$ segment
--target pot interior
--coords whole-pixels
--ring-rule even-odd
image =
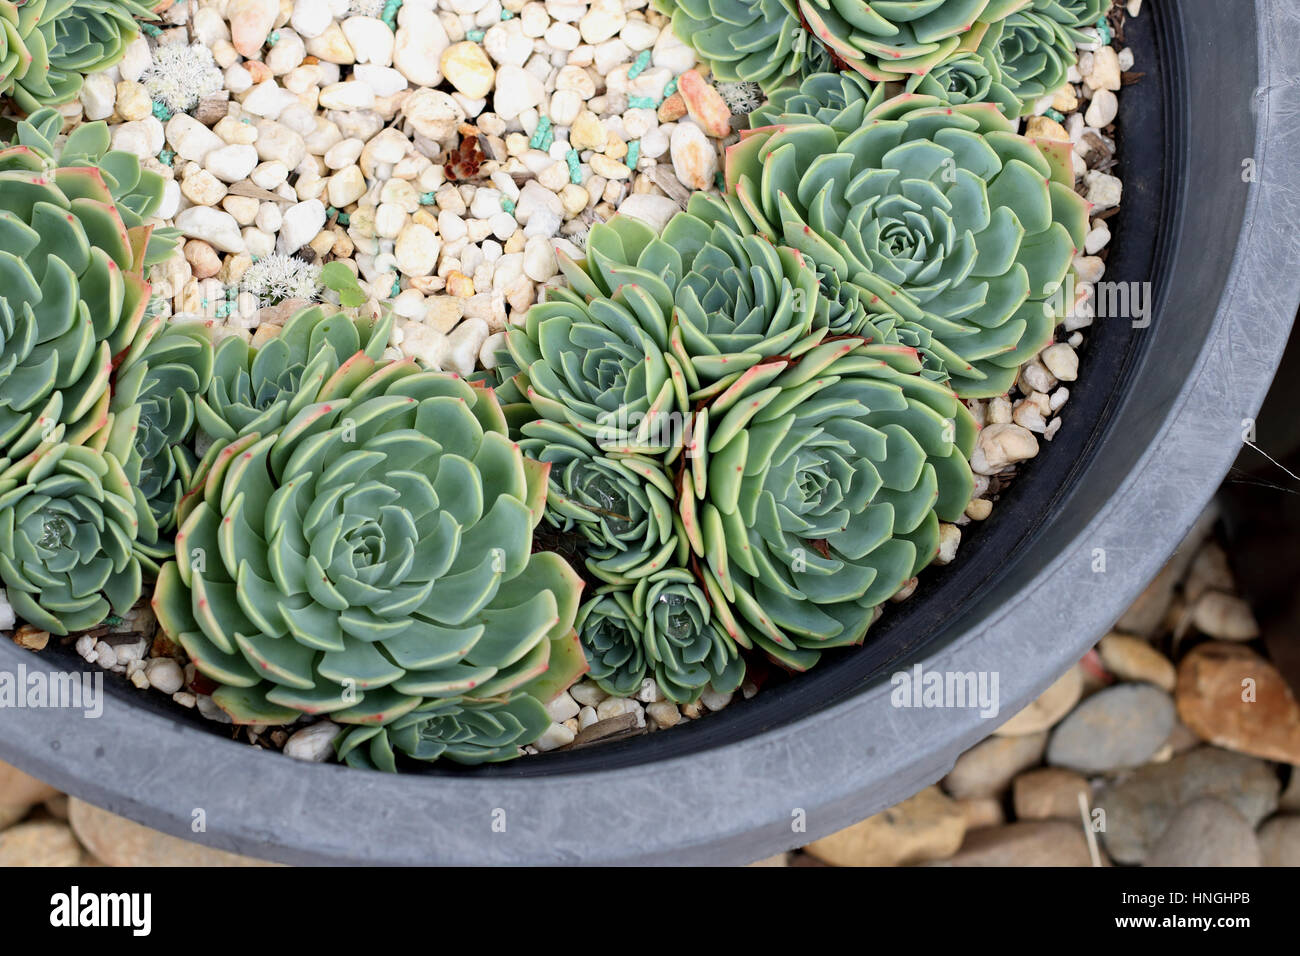
[[[673,729],[617,742],[469,769],[443,764],[411,768],[411,774],[531,777],[615,769],[723,746],[810,714],[884,680],[1008,605],[1035,573],[1076,539],[1136,463],[1165,420],[1208,340],[1245,214],[1249,183],[1242,176],[1242,159],[1255,149],[1255,118],[1251,106],[1258,71],[1254,4],[1193,0],[1151,2],[1125,28],[1141,79],[1120,94],[1117,174],[1125,184],[1122,206],[1108,222],[1113,234],[1104,281],[1141,294],[1151,306],[1148,327],[1135,328],[1130,315],[1098,319],[1084,331],[1080,381],[1071,384],[1062,429],[1020,473],[985,522],[966,525],[956,562],[923,570],[916,593],[902,604],[890,604],[861,647],[828,653],[814,671],[767,683],[757,696]],[[110,707],[143,708],[225,738],[231,730],[175,705],[161,694],[139,692],[117,680],[107,680]],[[53,666],[77,670],[84,664],[69,645],[41,655]],[[1249,40],[1228,49],[1207,42],[1221,33]],[[1215,94],[1196,99],[1200,88],[1212,88]]]

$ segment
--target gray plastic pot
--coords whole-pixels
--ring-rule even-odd
[[[1276,369],[1300,299],[1300,162],[1294,140],[1300,106],[1300,27],[1288,0],[1148,0],[1128,36],[1144,78],[1121,95],[1121,169],[1126,199],[1114,227],[1107,281],[1150,282],[1156,304],[1145,329],[1122,317],[1092,326],[1061,434],[1021,475],[985,525],[970,529],[957,563],[927,572],[915,597],[890,609],[861,649],[842,652],[814,670],[684,727],[625,742],[470,771],[446,768],[396,777],[297,761],[230,741],[228,729],[205,722],[155,693],[141,693],[112,680],[101,719],[68,710],[0,709],[0,757],[82,798],[167,832],[228,850],[293,863],[490,864],[499,863],[735,863],[761,858],[839,829],[910,795],[943,775],[958,755],[1047,687],[1108,628],[1175,548],[1223,477]],[[997,673],[1001,715],[990,721],[973,709],[907,709],[891,706],[890,675],[919,661],[927,671]],[[0,671],[81,669],[71,650],[51,648],[38,657],[7,643],[0,650]],[[207,829],[191,831],[200,809]]]

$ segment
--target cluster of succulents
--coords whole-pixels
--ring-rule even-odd
[[[343,726],[334,749],[348,765],[394,771],[403,760],[479,763],[512,759],[551,726],[547,705],[585,672],[610,695],[633,696],[650,678],[665,698],[683,705],[740,687],[754,659],[804,672],[828,651],[862,643],[882,608],[939,555],[942,523],[959,520],[972,496],[976,422],[965,402],[1007,393],[1023,364],[1053,340],[1060,291],[1088,229],[1087,203],[1074,191],[1070,147],[1018,135],[1018,115],[1060,85],[1107,0],[656,0],[738,100],[765,94],[727,158],[721,195],[699,193],[660,230],[623,215],[590,228],[582,260],[559,256],[563,279],[509,331],[494,371],[472,382],[392,355],[393,315],[355,310],[365,300],[347,268],[273,255],[247,271],[243,289],[268,304],[334,289],[345,308],[312,304],[289,317],[276,335],[249,339],[151,315],[146,270],[175,252],[177,234],[154,221],[165,181],[111,146],[105,123],[85,123],[65,138],[56,104],[76,95],[85,73],[117,63],[149,8],[132,0],[0,0],[0,90],[30,115],[0,158],[0,583],[23,621],[61,635],[93,628],[148,594],[163,634],[189,658],[215,704],[236,724],[281,725],[324,716]]]
[[[158,326],[145,320],[150,290],[143,270],[172,251],[175,237],[146,223],[162,200],[164,181],[129,154],[110,150],[108,128],[102,123],[82,124],[60,145],[55,145],[63,120],[54,109],[39,109],[18,126],[17,141],[0,151],[0,579],[17,614],[33,625],[60,635],[98,625],[110,612],[125,613],[139,596],[142,578],[141,550],[158,544],[165,491],[145,459],[160,450],[150,432],[156,415],[132,404],[136,393],[155,396],[160,372],[150,370],[149,342]]]
[[[588,668],[574,629],[583,582],[559,554],[533,551],[533,530],[544,514],[550,468],[524,456],[493,391],[386,354],[393,316],[358,317],[319,304],[302,309],[259,346],[229,335],[214,348],[208,324],[151,316],[144,270],[175,251],[175,236],[149,222],[162,200],[163,180],[132,156],[111,151],[104,123],[82,124],[65,138],[59,113],[43,108],[19,125],[17,142],[0,152],[0,583],[17,615],[31,625],[63,636],[94,628],[148,594],[163,632],[211,685],[211,699],[237,723],[291,723],[303,715],[326,715],[347,727],[336,747],[348,764],[395,770],[398,756],[474,763],[512,758],[550,726],[546,704]]]
[[[806,670],[827,650],[861,642],[883,603],[936,556],[940,521],[958,518],[971,497],[975,421],[946,381],[945,356],[924,322],[941,325],[921,308],[911,320],[885,304],[906,297],[864,253],[854,271],[828,242],[809,240],[813,227],[859,232],[853,250],[880,236],[878,225],[803,220],[771,235],[756,225],[773,180],[764,182],[757,197],[733,187],[723,201],[700,195],[661,232],[623,216],[591,229],[584,261],[562,260],[567,286],[552,290],[508,336],[496,373],[508,416],[527,455],[550,466],[547,521],[581,541],[587,574],[599,585],[578,615],[577,629],[595,681],[611,694],[627,695],[650,676],[668,699],[683,703],[738,687],[745,674],[745,651],[756,649],[790,670]],[[997,197],[997,185],[963,177],[967,188]],[[1006,249],[1005,272],[1017,262],[1017,250]],[[934,362],[929,375],[921,344]]]
[[[899,90],[940,97],[949,103],[993,102],[1012,119],[1031,109],[1036,101],[1060,88],[1076,58],[1076,45],[1090,38],[1082,30],[1097,25],[1110,5],[1110,0],[923,0],[919,2],[848,0],[655,0],[657,8],[671,16],[676,33],[698,51],[719,80],[756,82],[774,99],[791,92],[809,78],[823,73],[828,95],[835,69],[854,73],[870,85],[895,84]]]
[[[507,334],[494,379],[521,449],[550,469],[546,517],[556,534],[569,536],[594,588],[575,621],[592,677],[610,695],[632,695],[648,677],[673,702],[738,688],[754,652],[790,671],[807,670],[828,650],[861,643],[881,609],[939,553],[940,523],[959,519],[975,487],[969,462],[978,430],[965,401],[1005,394],[1022,366],[1051,342],[1060,317],[1056,300],[1088,231],[1088,205],[1074,190],[1070,145],[1021,137],[1016,122],[1025,103],[1051,91],[1057,60],[1041,59],[1019,35],[1026,19],[1050,23],[1069,55],[1105,7],[1101,0],[965,0],[864,4],[857,0],[808,0],[795,7],[730,0],[662,0],[660,5],[723,81],[762,84],[768,99],[749,115],[750,130],[727,151],[722,195],[699,193],[660,231],[621,216],[591,229],[582,261],[560,257],[564,279]],[[810,33],[820,39],[842,72],[803,70]]]

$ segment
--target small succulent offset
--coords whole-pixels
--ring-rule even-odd
[[[1050,17],[1064,26],[1078,43],[1090,42],[1096,38],[1085,32],[1086,28],[1094,27],[1104,19],[1112,4],[1109,0],[1033,0],[1033,9]]]
[[[103,123],[85,124],[71,134],[57,159],[52,142],[63,120],[54,110],[39,110],[19,126],[18,143],[0,151],[0,455],[19,459],[46,441],[85,444],[107,421],[113,368],[134,341],[146,311],[150,288],[141,275],[157,246],[143,220],[161,201],[163,182],[156,174],[141,169],[135,156],[107,151],[108,130]]]
[[[136,18],[150,20],[156,17],[148,6],[135,0],[0,0],[0,95],[9,95],[24,112],[32,112],[43,106],[57,106],[76,98],[87,74],[111,68],[123,59],[128,45],[140,34]]]
[[[809,75],[797,85],[790,85],[771,92],[766,103],[748,115],[750,129],[813,122],[831,126],[848,134],[863,125],[867,114],[887,99],[886,87],[854,72],[823,72]]]
[[[953,105],[985,102],[995,104],[1007,116],[1013,119],[1020,115],[1024,107],[1020,99],[1004,81],[999,56],[990,55],[988,50],[981,51],[976,40],[985,34],[983,29],[971,34],[959,49],[927,74],[909,77],[905,91],[935,97]]]
[[[115,456],[87,446],[51,441],[20,460],[0,459],[0,579],[17,616],[35,627],[61,636],[98,626],[111,611],[125,615],[140,595],[143,574],[133,549],[141,515],[130,484]]]
[[[675,525],[674,486],[661,462],[650,456],[631,454],[606,454],[571,427],[543,419],[523,424],[520,445],[526,455],[550,467],[546,515],[549,522],[564,532],[577,531],[587,540],[586,567],[598,579],[617,584],[632,584],[653,571],[671,566],[677,555],[684,556],[684,542],[679,538]]]
[[[867,112],[862,127],[851,132],[815,123],[758,129],[727,152],[726,181],[735,198],[729,208],[743,211],[759,234],[805,252],[812,261],[843,261],[849,278],[877,291],[903,319],[927,329],[942,352],[955,390],[964,397],[987,397],[1007,391],[1020,365],[1048,343],[1058,318],[1048,304],[1066,276],[1088,230],[1087,204],[1074,190],[1068,143],[1034,142],[1014,133],[1014,124],[989,103],[949,106],[935,98],[905,93]]]
[[[1096,36],[1084,33],[1084,28],[1096,25],[1110,8],[1110,0],[1034,0],[1033,4],[982,30],[973,31],[962,47],[966,54],[964,70],[976,70],[968,80],[972,89],[982,85],[976,64],[983,64],[995,79],[984,98],[1004,106],[1002,111],[1012,118],[1031,111],[1036,101],[1055,92],[1068,82],[1070,69],[1078,61],[1075,44],[1096,42]],[[932,85],[909,85],[909,90],[938,93]],[[1004,91],[1016,102],[1004,105]]]
[[[646,676],[648,664],[646,655],[642,615],[634,606],[632,589],[613,585],[606,585],[597,590],[593,598],[583,605],[576,620],[577,633],[589,664],[589,677],[609,694],[619,697],[631,697],[636,693]]]
[[[325,306],[312,306],[297,312],[286,322],[280,334],[258,349],[236,336],[225,338],[216,349],[212,377],[206,392],[195,400],[198,426],[210,438],[230,440],[251,432],[267,433],[283,426],[311,401],[320,385],[359,350],[374,360],[381,357],[391,335],[392,314],[385,314],[376,319],[356,319]]]
[[[202,323],[165,322],[161,317],[148,321],[117,370],[111,402],[111,417],[107,442],[123,465],[137,498],[143,500],[146,518],[141,527],[136,550],[149,577],[157,577],[158,562],[174,553],[173,538],[182,497],[189,486],[199,461],[192,447],[197,423],[195,400],[209,388],[213,367],[213,350],[210,330]]]
[[[725,694],[739,687],[746,670],[735,641],[720,627],[705,591],[691,572],[683,568],[668,568],[640,580],[632,590],[605,587],[579,611],[578,622],[579,637],[588,656],[591,677],[605,692],[618,696],[632,696],[647,676],[652,676],[664,697],[677,703],[694,702],[708,687]]]
[[[1066,82],[1069,69],[1075,62],[1074,41],[1064,26],[1047,16],[1031,9],[1017,13],[989,30],[982,41],[979,50],[984,60],[998,62],[1005,85],[1020,102],[1020,110],[1012,115],[1031,111],[1036,101],[1060,88]]]
[[[446,758],[467,763],[510,758],[548,726],[544,704],[586,670],[573,628],[582,582],[558,554],[532,552],[533,530],[545,507],[547,467],[528,461],[507,436],[506,420],[494,394],[447,373],[423,371],[412,361],[379,361],[357,351],[322,381],[303,377],[292,413],[216,443],[201,465],[183,507],[174,560],[163,567],[153,601],[161,627],[187,651],[198,670],[219,685],[212,699],[238,723],[286,723],[305,712],[357,727],[339,736],[338,751],[349,763],[395,770],[397,752],[422,760]]]
[[[726,82],[754,82],[768,93],[808,74],[831,69],[831,58],[800,23],[797,0],[655,0],[656,9],[670,17],[677,36],[690,45],[707,61],[717,79]]]
[[[562,257],[561,266],[571,278],[579,277],[573,288],[547,289],[546,301],[529,309],[523,326],[507,330],[508,357],[497,370],[509,416],[543,417],[571,427],[603,450],[629,454],[664,454],[680,443],[680,437],[660,427],[684,406],[685,394],[675,362],[668,354],[668,319],[663,305],[629,274],[623,283],[621,270],[602,279],[617,289],[608,297],[582,269]],[[591,231],[596,237],[592,269],[599,269],[600,233],[608,230],[598,227]]]

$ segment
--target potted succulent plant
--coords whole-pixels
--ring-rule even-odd
[[[1097,323],[1089,356],[1096,369],[1070,399],[1080,425],[1004,492],[1006,517],[974,533],[960,562],[924,572],[971,501],[980,454],[973,403],[1005,395],[1052,339],[1090,224],[1069,144],[1019,133],[1017,119],[1066,82],[1076,46],[1110,6],[1103,0],[936,0],[925,5],[812,0],[658,0],[721,81],[758,83],[765,99],[728,153],[719,193],[698,192],[660,229],[625,215],[591,227],[582,258],[560,256],[562,280],[509,331],[492,370],[469,379],[389,354],[393,314],[316,306],[293,312],[276,335],[225,338],[151,314],[145,270],[172,251],[176,233],[147,224],[162,199],[163,178],[111,146],[105,125],[85,122],[64,139],[57,111],[91,70],[118,62],[148,8],[105,3],[0,3],[8,93],[27,116],[1,156],[0,576],[21,619],[54,635],[76,635],[148,597],[165,651],[194,666],[193,689],[237,726],[328,726],[340,765],[303,764],[222,740],[210,725],[115,685],[97,724],[57,710],[7,712],[0,755],[92,801],[186,835],[198,807],[214,846],[296,862],[703,861],[756,857],[834,830],[931,782],[992,725],[975,711],[897,707],[887,679],[903,667],[998,673],[1004,717],[1040,692],[1121,610],[1185,530],[1231,460],[1234,442],[1261,399],[1300,297],[1287,269],[1300,251],[1283,204],[1300,171],[1276,145],[1293,105],[1295,24],[1270,0],[1245,17],[1203,0],[1159,7],[1132,40],[1152,68],[1123,104],[1125,201],[1109,266],[1114,281],[1145,285],[1155,309]],[[669,701],[690,705],[772,666],[793,675],[743,703],[671,732],[509,762],[555,723],[547,706],[584,673],[611,695],[632,695],[648,681]],[[70,647],[33,657],[6,642],[0,666],[60,669]],[[329,280],[342,306],[365,301],[347,269]],[[1247,158],[1259,175],[1223,179]]]

